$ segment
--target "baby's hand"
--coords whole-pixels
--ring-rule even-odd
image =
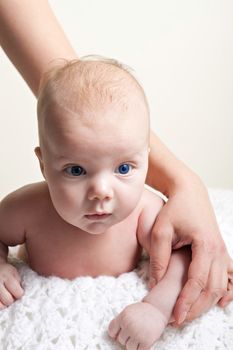
[[[10,305],[17,299],[21,298],[24,292],[22,288],[20,283],[21,279],[18,272],[16,268],[10,264],[6,263],[2,263],[4,264],[0,264],[0,310]]]
[[[109,336],[117,340],[120,344],[125,346],[127,350],[148,350],[152,346],[155,341],[159,339],[168,322],[163,314],[156,308],[152,305],[146,302],[139,302],[128,306],[114,319],[110,323],[108,330]]]

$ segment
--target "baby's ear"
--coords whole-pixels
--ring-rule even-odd
[[[39,161],[41,171],[45,179],[44,169],[44,165],[43,162],[41,149],[40,147],[36,147],[34,150],[35,153]]]

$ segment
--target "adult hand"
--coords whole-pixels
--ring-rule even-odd
[[[227,252],[226,248],[220,233],[213,210],[209,201],[208,194],[201,182],[189,186],[185,186],[175,192],[168,200],[159,214],[156,220],[151,237],[150,266],[150,286],[162,279],[166,271],[170,258],[171,250],[180,248],[185,245],[191,245],[192,253],[192,260],[189,267],[187,280],[177,300],[174,310],[174,316],[177,324],[194,319],[207,310],[213,305],[219,302],[220,306],[224,306],[233,299],[233,263]]]

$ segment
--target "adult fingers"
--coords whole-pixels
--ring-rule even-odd
[[[219,306],[222,307],[228,306],[229,302],[233,301],[233,262],[230,258],[230,261],[228,269],[228,282],[227,291],[223,297],[219,302]]]
[[[219,305],[222,307],[226,307],[233,299],[233,281],[230,281],[228,286],[228,290],[222,299],[220,300]]]
[[[186,317],[192,306],[198,299],[202,291],[206,286],[208,279],[209,272],[211,263],[211,260],[206,251],[203,244],[193,243],[192,248],[192,261],[189,268],[188,273],[188,279],[181,292],[177,300],[174,310],[174,316],[177,323],[179,324],[183,323]]]
[[[224,269],[222,265],[221,267],[217,261],[212,264],[210,271],[208,280],[207,285],[202,291],[198,299],[192,306],[187,316],[186,320],[191,321],[210,309],[214,305],[218,303],[218,302],[226,292],[227,290],[228,277],[227,272],[227,268]]]
[[[149,287],[151,288],[162,279],[167,269],[169,262],[171,254],[172,246],[173,228],[170,223],[163,221],[159,221],[155,223],[155,224],[152,230],[151,236],[150,255],[149,283]]]

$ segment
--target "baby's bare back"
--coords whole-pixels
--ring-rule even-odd
[[[24,204],[26,217],[25,224],[25,246],[28,263],[32,269],[44,276],[55,275],[63,278],[67,278],[71,279],[80,276],[90,275],[94,277],[100,275],[111,275],[116,276],[122,273],[132,270],[137,264],[141,251],[137,238],[137,229],[139,210],[135,210],[128,218],[118,224],[111,227],[108,231],[101,234],[91,234],[83,231],[76,227],[69,224],[62,219],[55,210],[51,201],[46,182],[30,185],[25,188],[25,200]],[[24,193],[20,193],[23,198]]]

